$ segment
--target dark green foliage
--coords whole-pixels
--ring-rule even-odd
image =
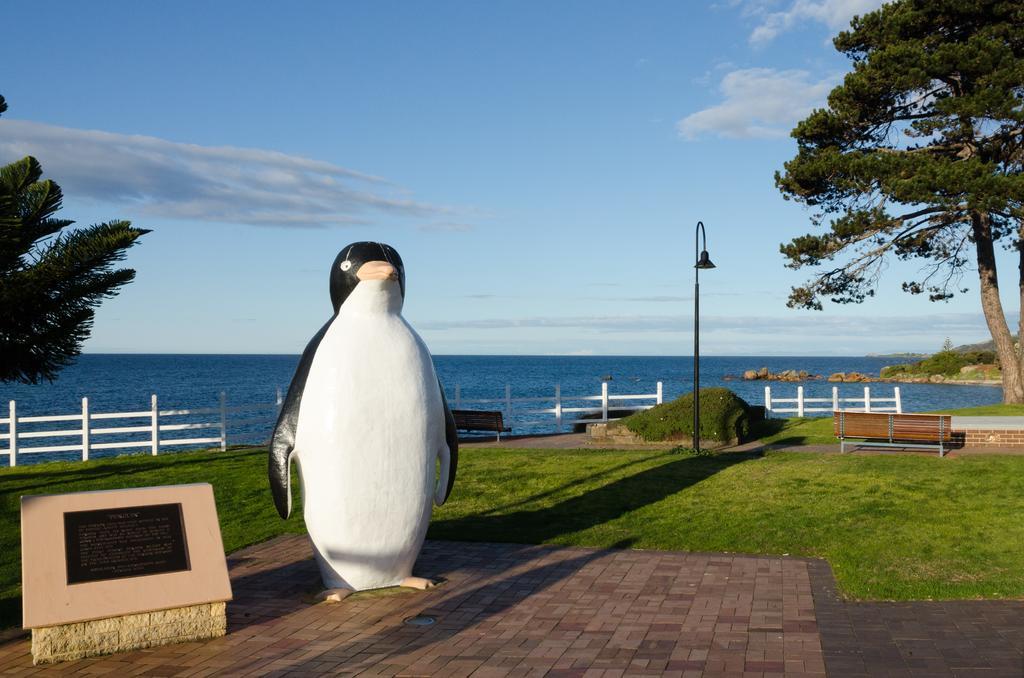
[[[904,282],[904,291],[943,301],[962,289],[960,278],[976,249],[986,275],[995,284],[994,260],[989,256],[992,241],[1006,238],[1008,248],[1018,249],[1024,197],[1024,4],[1018,0],[898,0],[856,19],[833,43],[852,60],[853,69],[830,94],[827,108],[814,111],[792,131],[799,151],[775,180],[786,199],[795,199],[815,209],[814,223],[829,223],[826,233],[801,235],[780,248],[790,268],[828,264],[825,271],[791,293],[789,306],[820,309],[822,296],[838,303],[859,302],[872,295],[886,257],[927,260],[920,279]],[[849,259],[831,264],[841,254]]]
[[[941,374],[947,376],[953,376],[959,374],[961,368],[968,364],[963,355],[951,350],[943,350],[925,359],[918,364],[921,370],[929,374]]]
[[[989,365],[997,363],[995,354],[991,351],[977,351],[961,352],[954,350],[943,350],[915,363],[893,365],[882,368],[880,372],[880,377],[894,377],[900,375],[927,376],[934,375],[942,375],[950,377],[959,375],[961,368],[971,365]]]
[[[135,272],[130,269],[114,269],[113,264],[123,259],[125,252],[146,230],[134,228],[126,221],[115,221],[63,232],[73,221],[53,217],[61,206],[62,194],[58,185],[50,180],[41,180],[42,170],[35,158],[27,157],[0,169],[0,381],[17,381],[31,383],[52,379],[80,353],[82,341],[90,335],[95,306],[104,298],[114,296],[120,287],[134,279]]]
[[[746,440],[749,434],[751,419],[748,404],[727,388],[712,388],[700,390],[700,440],[726,442]],[[692,438],[693,433],[693,393],[688,393],[675,400],[635,414],[622,420],[622,424],[646,441],[657,441]]]
[[[911,365],[905,364],[895,364],[897,365],[892,365],[881,368],[880,373],[880,377],[892,377],[911,372]]]
[[[984,364],[998,364],[997,355],[992,351],[969,351],[960,353],[964,356],[965,364],[971,365]]]

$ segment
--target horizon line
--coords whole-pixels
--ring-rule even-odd
[[[570,353],[431,353],[431,357],[534,357],[592,358],[693,358],[693,354],[671,354]],[[876,358],[924,355],[931,355],[935,352],[915,351],[877,352],[862,354],[774,353],[727,354],[709,353],[700,353],[701,357],[744,358],[785,358],[790,357],[813,358]],[[90,351],[81,353],[79,357],[86,356],[261,356],[272,356],[293,357],[300,356],[301,352],[290,353],[272,352],[240,352],[234,353],[212,352],[163,352],[129,351],[120,352],[110,351]]]

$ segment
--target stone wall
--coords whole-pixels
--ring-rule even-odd
[[[181,642],[186,642],[223,636],[226,632],[226,607],[224,601],[164,610],[32,629],[32,655],[34,664],[53,663],[118,652],[128,651]]]
[[[647,441],[623,426],[619,426],[602,423],[587,424],[587,431],[590,442],[601,445],[620,445],[625,447],[636,446],[670,449],[677,447],[690,447],[692,443],[692,438],[688,436],[664,441]],[[701,440],[700,444],[702,449],[713,449],[727,446],[736,445],[738,441]]]

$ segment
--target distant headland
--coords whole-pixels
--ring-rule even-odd
[[[865,357],[907,360],[907,362],[883,366],[877,375],[860,372],[837,372],[827,375],[812,374],[802,369],[789,369],[774,373],[765,367],[747,370],[738,378],[747,381],[763,380],[768,381],[796,382],[822,380],[841,383],[858,382],[891,382],[963,385],[998,385],[1002,383],[1000,366],[994,350],[994,343],[990,341],[967,345],[955,346],[947,339],[941,350],[933,354],[912,352],[877,354],[869,354]],[[726,377],[727,381],[738,377]]]

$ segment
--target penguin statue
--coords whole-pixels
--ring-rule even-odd
[[[456,475],[458,446],[455,423],[424,342],[401,315],[405,292],[405,270],[398,252],[388,244],[356,242],[341,250],[330,272],[330,294],[335,313],[306,345],[270,441],[269,478],[275,504],[283,519],[291,512],[290,461],[296,460],[301,482],[305,521],[328,600],[339,600],[354,591],[400,585],[428,589],[434,582],[411,575],[426,534],[433,502],[441,506],[450,495]]]

